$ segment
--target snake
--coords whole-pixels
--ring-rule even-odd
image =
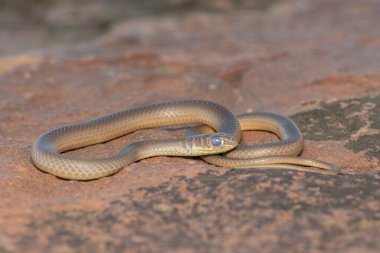
[[[229,110],[223,106],[211,101],[191,99],[164,102],[133,107],[128,109],[90,120],[57,128],[42,134],[34,142],[32,148],[32,160],[35,166],[43,171],[63,179],[80,180],[92,180],[115,174],[128,165],[145,158],[157,156],[199,156],[207,162],[219,166],[242,168],[249,167],[263,169],[290,169],[303,171],[318,172],[326,174],[338,174],[339,170],[335,165],[315,160],[297,157],[303,148],[303,140],[300,131],[296,125],[290,118],[272,113],[253,113],[236,116]],[[176,126],[182,125],[202,125],[194,128],[187,136],[173,139],[149,140],[140,141],[129,144],[116,154],[109,157],[89,159],[68,156],[64,152],[92,145],[105,142],[136,131],[142,129]],[[240,145],[241,132],[246,130],[264,130],[274,133],[281,139],[277,142],[255,145]]]

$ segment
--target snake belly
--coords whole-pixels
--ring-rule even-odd
[[[161,155],[178,156],[198,156],[225,152],[234,148],[240,142],[240,124],[236,117],[231,112],[221,105],[212,102],[201,100],[180,100],[182,101],[165,102],[132,108],[88,121],[55,129],[41,135],[34,143],[32,149],[32,162],[41,170],[61,178],[80,180],[91,180],[114,174],[125,166],[144,158]],[[184,124],[205,124],[215,129],[218,133],[193,135],[188,137],[166,140],[154,140],[142,141],[130,144],[117,154],[107,158],[91,159],[83,159],[71,157],[61,153],[63,152],[107,141],[141,129],[179,125]]]

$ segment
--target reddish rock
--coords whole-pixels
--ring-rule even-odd
[[[104,36],[81,43],[67,42],[59,47],[52,42],[40,42],[38,30],[31,38],[33,49],[19,40],[13,44],[0,45],[0,118],[0,252],[302,252],[378,252],[380,224],[380,57],[379,3],[369,0],[355,0],[293,1],[273,1],[270,7],[212,13],[190,13],[178,16],[142,17],[112,24]],[[197,158],[155,157],[138,162],[125,168],[116,175],[88,182],[62,180],[35,169],[30,158],[31,145],[38,135],[53,128],[92,118],[136,105],[183,98],[197,98],[213,100],[226,106],[236,113],[251,111],[271,111],[289,115],[298,123],[306,139],[303,156],[336,163],[342,168],[342,175],[331,176],[302,172],[270,170],[266,171],[219,168],[205,163]],[[126,144],[137,140],[179,136],[185,133],[180,129],[154,129],[140,131],[107,143],[70,152],[75,157],[98,157],[113,154]],[[252,143],[274,140],[272,135],[260,133],[244,133],[243,142]],[[2,31],[0,41],[12,41],[26,35]],[[221,8],[228,9],[231,1],[224,1]]]

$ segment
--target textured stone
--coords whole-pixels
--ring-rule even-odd
[[[289,1],[269,1],[271,6],[236,9],[233,1],[212,1],[202,4],[225,10],[221,12],[191,12],[181,15],[145,16],[109,24],[99,37],[78,44],[69,39],[59,47],[54,43],[59,36],[50,40],[41,40],[39,29],[25,32],[0,31],[0,96],[0,252],[265,252],[379,252],[380,225],[380,57],[379,2],[372,0],[326,0],[316,1],[293,0]],[[92,118],[136,105],[183,98],[197,98],[213,100],[226,106],[236,113],[255,111],[270,111],[290,115],[300,127],[306,139],[302,156],[337,163],[342,169],[342,175],[332,176],[290,171],[219,168],[208,164],[197,158],[161,157],[146,159],[126,167],[116,175],[88,182],[62,180],[35,169],[30,158],[31,145],[38,135],[53,128]],[[186,134],[182,127],[139,131],[107,143],[69,152],[74,157],[101,157],[115,153],[127,143],[144,139],[172,138]],[[255,143],[276,140],[271,134],[260,132],[248,132],[243,134],[243,143]],[[64,1],[66,10],[49,4],[50,15],[54,22],[63,22],[68,9],[73,8],[69,1]],[[50,13],[62,13],[62,20]],[[49,13],[39,13],[46,18]]]

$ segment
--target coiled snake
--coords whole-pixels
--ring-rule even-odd
[[[132,108],[88,121],[55,129],[43,134],[34,142],[32,150],[32,160],[39,169],[62,178],[80,180],[91,180],[114,174],[125,166],[145,158],[162,155],[173,156],[201,156],[205,161],[220,166],[254,168],[260,168],[291,169],[316,172],[327,174],[339,174],[339,169],[333,164],[297,157],[303,147],[303,140],[299,129],[291,119],[277,114],[269,113],[254,113],[241,115],[237,117],[224,107],[212,102],[201,100],[180,100],[182,101],[165,102]],[[185,124],[202,124],[209,127],[199,127],[186,137],[174,139],[140,141],[128,145],[117,154],[111,157],[96,159],[82,159],[70,157],[61,153],[63,152],[107,141],[140,129],[171,126]],[[250,146],[239,145],[241,130],[265,130],[277,134],[281,140],[277,142]],[[218,154],[228,152],[223,156]]]

